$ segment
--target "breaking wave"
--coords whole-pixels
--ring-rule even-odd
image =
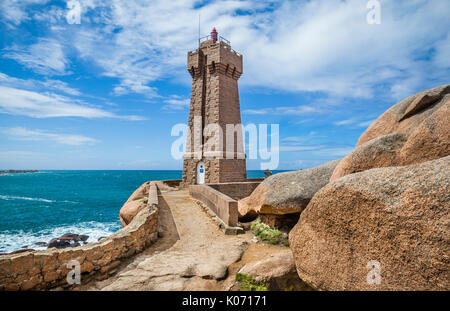
[[[120,229],[121,227],[119,222],[104,223],[93,221],[77,224],[45,229],[35,232],[28,232],[20,230],[15,232],[7,231],[0,232],[0,253],[7,253],[18,250],[25,247],[37,250],[46,248],[46,247],[36,245],[37,242],[44,242],[48,243],[52,238],[58,237],[66,233],[71,233],[87,235],[89,236],[88,242],[96,242],[99,238],[108,236]]]
[[[50,203],[55,202],[54,200],[50,200],[41,198],[34,198],[26,197],[16,196],[0,195],[0,199],[5,200],[20,200],[37,201]]]
[[[77,203],[77,202],[65,200],[63,201],[57,201],[48,199],[40,198],[23,197],[19,196],[1,195],[0,194],[0,199],[5,200],[21,200],[34,201],[50,203],[60,202],[67,203]]]

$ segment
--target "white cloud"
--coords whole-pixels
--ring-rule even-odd
[[[14,115],[20,115],[37,118],[62,117],[104,118],[117,118],[131,120],[143,120],[143,117],[130,115],[121,116],[102,109],[88,106],[79,101],[70,98],[50,93],[43,94],[31,91],[4,86],[0,86],[0,113],[4,113]]]
[[[23,47],[14,46],[6,49],[6,52],[2,55],[7,58],[13,59],[20,63],[24,66],[38,73],[46,75],[62,75],[67,73],[67,67],[69,66],[69,62],[65,56],[61,43],[54,39],[39,39],[38,42],[25,48]]]
[[[269,113],[270,111],[270,109],[247,109],[242,111],[244,114],[261,115],[265,115]]]
[[[76,96],[81,95],[80,91],[71,87],[65,82],[59,80],[55,80],[47,79],[49,80],[39,81],[39,82],[46,87],[52,90],[55,90],[63,92],[70,95]]]
[[[165,100],[164,101],[165,105],[161,108],[164,110],[171,111],[178,111],[183,110],[189,107],[190,102],[190,98],[181,98],[177,96],[171,96],[173,97]]]
[[[121,91],[133,91],[126,79],[133,81],[139,85],[145,85],[159,79],[180,74],[185,68],[186,48],[195,46],[197,19],[199,11],[202,17],[203,33],[208,32],[213,25],[217,27],[220,33],[232,41],[233,47],[244,54],[245,65],[242,83],[249,85],[262,86],[291,91],[321,91],[343,96],[371,98],[376,85],[388,81],[393,83],[406,80],[414,73],[422,83],[428,79],[433,79],[433,75],[420,75],[426,69],[417,57],[436,45],[440,52],[436,55],[438,64],[445,61],[446,44],[444,40],[450,25],[448,18],[449,3],[444,1],[416,1],[412,3],[382,1],[382,25],[367,25],[366,20],[366,2],[358,0],[342,1],[288,1],[279,3],[271,10],[255,10],[273,5],[266,2],[242,1],[214,1],[194,10],[197,1],[187,1],[116,2],[110,7],[107,2],[96,2],[103,14],[106,25],[102,30],[87,28],[78,34],[76,46],[84,56],[90,57],[105,70],[105,74],[121,79]],[[249,11],[246,15],[235,14],[236,10]]]
[[[355,122],[353,119],[346,119],[348,120],[343,120],[335,122],[334,123],[335,125],[339,125],[338,126],[351,124]]]
[[[283,146],[280,146],[280,151],[285,152],[290,152],[307,151],[311,151],[323,149],[326,146],[322,145],[303,146],[295,145],[287,145]]]
[[[201,5],[195,0],[165,1],[124,1],[80,0],[83,9],[81,25],[70,28],[71,34],[66,43],[75,47],[81,57],[92,62],[101,69],[103,75],[120,79],[113,91],[115,94],[138,93],[153,97],[157,96],[157,89],[151,84],[158,80],[171,79],[188,83],[190,79],[186,71],[186,51],[196,47],[198,14],[201,13],[202,35],[207,34],[214,25],[219,30],[219,34],[231,40],[232,47],[244,55],[244,74],[241,79],[241,84],[295,92],[321,92],[343,97],[372,98],[378,87],[392,93],[384,95],[397,99],[419,90],[425,86],[431,87],[448,81],[448,61],[450,20],[447,13],[450,9],[450,1],[381,1],[382,19],[380,25],[368,25],[366,21],[367,9],[365,0],[333,0],[268,2],[264,1],[214,1]],[[28,53],[18,53],[15,58],[24,64],[39,69],[34,57],[30,61]],[[59,28],[53,27],[55,37],[65,37],[69,27],[65,21],[60,21]],[[68,63],[59,62],[46,66],[55,72],[65,72]],[[270,113],[270,110],[257,113]]]
[[[364,118],[358,117],[360,118],[352,118],[333,122],[334,125],[341,126],[346,126],[367,127],[373,123],[377,119],[373,119],[365,120]]]
[[[2,0],[0,3],[0,17],[6,22],[8,26],[13,27],[18,25],[25,20],[30,19],[29,14],[27,12],[27,8],[29,5],[44,4],[50,0]]]
[[[244,114],[251,114],[262,115],[268,114],[291,115],[302,115],[307,114],[322,113],[323,109],[317,106],[311,105],[301,105],[299,106],[292,106],[294,107],[285,106],[273,108],[253,109],[248,109],[243,111]]]
[[[450,68],[450,56],[449,58],[450,52],[450,31],[447,36],[443,39],[436,43],[435,54],[434,60],[436,65],[437,66],[443,68]]]
[[[304,142],[306,138],[307,137],[293,136],[289,136],[291,137],[286,137],[282,139],[282,142],[286,142],[297,143]]]
[[[368,127],[377,120],[375,119],[371,119],[373,120],[363,121],[365,122],[360,122],[357,124],[359,127],[363,127],[364,128]]]
[[[114,87],[113,92],[116,95],[123,95],[132,92],[145,95],[146,96],[150,98],[157,97],[159,96],[156,89],[152,87],[150,87],[144,84],[144,81],[135,80],[129,79],[123,79],[120,84]]]
[[[51,90],[55,91],[59,91],[71,95],[76,96],[81,95],[79,90],[71,87],[65,82],[58,80],[46,79],[48,80],[23,79],[15,78],[0,72],[0,85],[7,86],[15,88],[21,88],[31,90],[45,89],[45,91]]]
[[[329,143],[313,145],[302,145],[296,144],[300,141],[293,141],[293,144],[284,144],[278,149],[282,152],[296,152],[300,153],[304,152],[309,155],[318,158],[341,157],[345,156],[355,148],[353,146],[343,145],[337,145],[333,143]]]
[[[82,145],[91,145],[95,144],[99,142],[98,140],[93,138],[80,135],[53,133],[41,130],[31,130],[21,127],[15,127],[11,128],[2,130],[3,133],[9,136],[9,138],[14,138],[19,140],[40,141],[45,140],[49,140],[54,141],[58,143],[77,146]]]

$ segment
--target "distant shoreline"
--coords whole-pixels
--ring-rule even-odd
[[[23,173],[36,173],[39,171],[37,170],[0,170],[0,175],[8,174]]]

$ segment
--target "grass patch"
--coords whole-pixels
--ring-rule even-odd
[[[255,236],[260,240],[274,245],[278,245],[278,244],[289,247],[288,236],[287,234],[275,229],[270,228],[270,227],[262,222],[260,217],[251,225],[251,229]]]
[[[262,282],[257,282],[253,277],[253,276],[245,274],[237,273],[236,276],[236,281],[240,282],[240,285],[239,290],[242,291],[268,291],[267,285]]]

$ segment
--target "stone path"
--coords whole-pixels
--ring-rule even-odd
[[[235,236],[224,235],[213,222],[190,197],[187,190],[163,192],[159,197],[160,207],[160,220],[162,236],[156,243],[145,252],[135,257],[113,277],[103,281],[98,281],[81,289],[96,290],[222,290],[220,281],[228,277],[228,267],[241,259],[243,253],[250,243],[250,236],[246,234]]]

